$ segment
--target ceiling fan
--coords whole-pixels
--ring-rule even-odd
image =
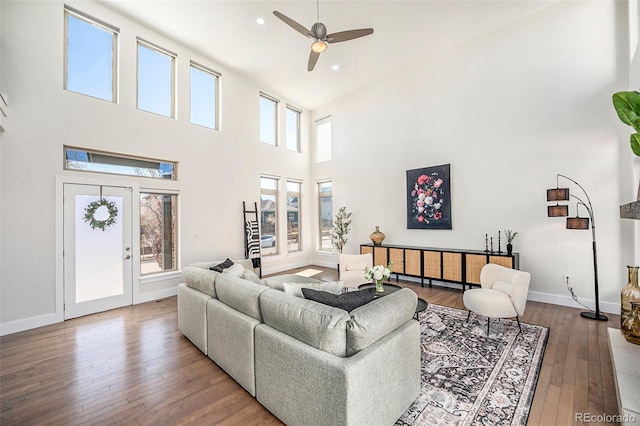
[[[325,25],[319,21],[319,0],[317,0],[317,22],[312,26],[310,30],[287,16],[277,11],[273,12],[275,16],[291,27],[305,36],[315,40],[311,46],[311,50],[308,63],[308,71],[313,71],[320,54],[327,49],[327,43],[336,43],[350,40],[369,35],[373,33],[373,29],[369,28],[350,30],[327,34],[327,30]]]

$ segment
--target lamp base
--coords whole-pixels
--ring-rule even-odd
[[[608,317],[605,315],[601,314],[597,314],[594,312],[581,312],[581,316],[589,319],[601,321],[607,321]]]

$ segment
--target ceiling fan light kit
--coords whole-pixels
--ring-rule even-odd
[[[325,25],[319,21],[319,0],[317,2],[317,22],[312,26],[310,30],[305,27],[294,20],[277,11],[273,12],[275,16],[294,29],[305,36],[315,40],[311,46],[311,50],[308,62],[308,71],[312,71],[314,68],[320,53],[324,52],[327,48],[327,43],[336,43],[350,40],[369,35],[373,33],[373,29],[369,28],[350,30],[327,34],[327,30]]]

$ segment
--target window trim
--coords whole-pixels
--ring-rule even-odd
[[[296,179],[291,178],[287,178],[285,184],[286,193],[285,195],[288,202],[289,194],[297,194],[298,200],[298,241],[297,239],[298,246],[298,250],[291,251],[287,245],[287,253],[298,253],[302,252],[302,237],[301,239],[302,231],[302,211],[301,207],[302,193],[303,181]],[[299,185],[299,190],[296,192],[289,191],[287,187],[289,183],[294,183]],[[287,234],[288,232],[288,226],[289,222],[288,217],[288,209],[287,212]],[[287,236],[287,242],[288,244],[288,234]],[[285,203],[285,206],[289,203]]]
[[[221,80],[222,76],[221,73],[198,63],[196,61],[190,60],[189,72],[192,67],[198,70],[212,75],[216,77],[215,84],[215,91],[216,89],[214,104],[215,102],[215,127],[211,127],[196,123],[193,123],[191,116],[192,111],[191,94],[189,101],[190,108],[189,113],[189,119],[190,123],[199,126],[214,130],[221,130],[221,109],[220,111],[221,99],[220,93],[221,85]],[[189,74],[189,90],[191,91],[192,86],[191,75],[191,71]]]
[[[143,274],[142,269],[142,245],[140,239],[141,235],[138,235],[139,258],[139,279],[140,283],[149,282],[155,282],[158,278],[163,277],[166,279],[171,279],[173,275],[177,275],[181,273],[180,262],[180,243],[181,239],[180,232],[179,207],[180,209],[180,203],[179,199],[180,191],[176,190],[155,188],[141,187],[138,191],[138,222],[139,234],[141,231],[141,208],[140,199],[142,194],[170,195],[175,197],[175,223],[173,224],[175,228],[175,239],[174,243],[175,249],[175,264],[172,269],[153,272]],[[154,281],[150,278],[156,278]]]
[[[259,138],[260,142],[270,146],[274,146],[275,147],[279,146],[279,125],[278,127],[280,112],[279,113],[280,105],[280,100],[261,91],[259,93],[259,102],[261,97],[271,101],[275,103],[274,129],[274,135],[275,139],[273,144],[263,141],[260,136],[261,130],[259,125]],[[261,114],[261,110],[259,106],[259,122],[262,119]]]
[[[289,132],[285,132],[285,148],[290,151],[301,153],[301,137],[302,115],[302,110],[289,104],[285,104],[285,130],[288,124],[286,119],[287,117],[287,113],[289,110],[296,113],[296,148],[295,150],[288,147],[289,142],[287,136]]]
[[[319,237],[317,248],[319,252],[326,253],[332,251],[332,245],[328,248],[323,248],[322,243],[322,217],[321,204],[322,194],[328,194],[328,192],[320,192],[320,186],[325,183],[331,182],[331,191],[330,193],[333,200],[333,179],[324,179],[316,181],[317,186],[318,202],[318,232],[317,236]],[[331,222],[333,222],[333,201],[332,202]]]
[[[177,119],[176,97],[176,66],[177,54],[167,49],[161,47],[140,37],[136,37],[136,109],[142,111],[169,118]],[[167,56],[171,58],[171,100],[170,105],[171,109],[170,116],[140,108],[139,103],[140,66],[139,45]]]
[[[120,30],[119,28],[65,4],[63,16],[64,16],[63,59],[63,89],[70,92],[79,94],[93,98],[117,104],[119,100],[118,76],[119,72],[119,40]],[[108,100],[84,93],[71,90],[68,87],[68,57],[69,51],[68,47],[69,33],[69,24],[68,16],[72,16],[113,34],[112,41],[112,99]]]
[[[280,247],[280,239],[278,235],[279,231],[280,209],[279,194],[281,177],[277,176],[265,174],[261,174],[259,177],[260,202],[262,203],[262,195],[274,195],[276,202],[275,216],[274,220],[275,226],[274,232],[276,240],[275,248],[276,252],[262,255],[266,256],[276,256],[281,254]],[[275,181],[275,189],[262,188],[261,179],[269,179]],[[262,237],[262,221],[260,221],[260,237]],[[260,218],[262,218],[262,208],[260,208]],[[262,245],[260,248],[262,254]],[[261,240],[259,244],[263,244]]]

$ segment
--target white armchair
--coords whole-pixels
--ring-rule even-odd
[[[363,255],[343,254],[340,254],[339,265],[339,280],[343,282],[345,287],[351,287],[355,288],[359,285],[367,282],[364,276],[365,272],[373,267],[373,259],[372,254],[368,253]]]
[[[530,273],[508,268],[494,264],[486,264],[481,271],[480,279],[481,288],[466,290],[463,295],[463,303],[469,311],[468,320],[472,311],[487,318],[487,335],[489,332],[489,318],[510,318],[515,317],[520,328],[519,316],[524,314],[530,280]]]

